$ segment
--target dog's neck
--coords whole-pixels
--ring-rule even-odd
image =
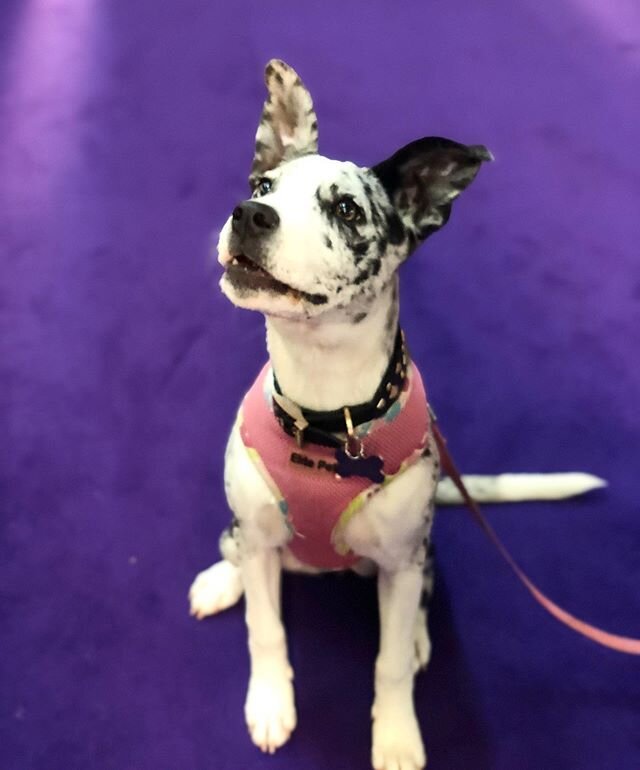
[[[331,320],[294,321],[275,317],[266,317],[267,343],[272,365],[284,395],[301,406],[313,410],[325,411],[366,402],[372,398],[385,372],[393,349],[398,319],[397,277],[392,280],[383,293],[369,305],[366,316],[357,322],[341,315]]]

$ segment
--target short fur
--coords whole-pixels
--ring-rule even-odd
[[[447,222],[454,201],[475,178],[483,162],[492,159],[486,148],[430,137],[409,144],[379,164],[366,168],[317,155],[317,120],[310,95],[294,70],[277,59],[266,66],[267,97],[258,129],[250,180],[252,197],[238,206],[224,226],[219,239],[219,261],[225,269],[221,289],[235,305],[265,314],[270,358],[284,395],[307,409],[332,410],[370,400],[388,364],[397,329],[399,304],[397,270],[421,242]],[[412,697],[414,674],[428,663],[430,648],[426,624],[426,599],[432,586],[429,542],[439,470],[438,452],[432,441],[421,459],[375,495],[345,527],[344,540],[361,559],[355,569],[362,573],[377,573],[381,622],[380,648],[375,667],[375,695],[373,705],[372,763],[375,770],[416,770],[425,766],[426,759]],[[221,538],[222,561],[198,575],[190,591],[192,613],[200,618],[229,607],[245,593],[251,669],[245,714],[252,740],[264,751],[273,752],[287,740],[297,722],[285,631],[280,618],[280,577],[282,567],[313,572],[293,558],[286,545],[291,534],[269,487],[249,457],[236,428],[228,443],[225,467],[225,490],[234,519]],[[497,487],[492,480],[478,480],[477,487],[488,498]]]

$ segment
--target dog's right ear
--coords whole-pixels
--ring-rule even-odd
[[[255,152],[249,181],[252,187],[265,172],[274,168],[283,162],[303,155],[318,153],[318,137],[317,120],[310,94],[295,71],[288,65],[282,61],[274,59],[267,64],[265,71],[265,81],[268,91],[268,96],[265,102],[256,136]]]

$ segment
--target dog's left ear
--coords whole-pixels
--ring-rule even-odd
[[[265,81],[268,91],[256,136],[255,152],[249,181],[252,186],[267,171],[276,167],[283,162],[307,154],[318,153],[318,136],[317,121],[311,97],[297,73],[288,65],[282,61],[274,59],[267,64],[265,71]]]
[[[428,137],[416,141],[404,147],[386,160],[372,168],[386,190],[406,229],[418,241],[422,240],[447,222],[454,199],[473,181],[483,161],[493,160],[491,153],[482,145],[467,146],[439,137]]]

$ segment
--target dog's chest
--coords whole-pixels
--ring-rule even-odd
[[[394,405],[382,418],[358,428],[365,454],[382,458],[385,478],[381,485],[363,476],[339,476],[335,449],[309,443],[300,445],[281,428],[272,408],[272,376],[270,368],[266,365],[244,399],[240,415],[240,435],[249,455],[273,494],[290,530],[289,550],[304,564],[323,569],[343,569],[353,565],[359,557],[350,550],[343,537],[345,528],[370,500],[422,456],[429,439],[429,416],[425,392],[419,372],[412,366],[405,391]]]

